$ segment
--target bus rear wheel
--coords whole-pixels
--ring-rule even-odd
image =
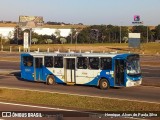
[[[99,85],[100,89],[105,90],[109,88],[110,86],[108,80],[104,79],[101,79],[99,83]]]
[[[51,75],[50,74],[47,78],[47,84],[50,85],[54,85],[55,84],[55,80],[53,76]]]

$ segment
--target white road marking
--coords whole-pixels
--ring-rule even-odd
[[[0,104],[10,105],[17,106],[26,107],[39,108],[43,109],[54,110],[67,111],[78,111],[76,110],[65,109],[57,108],[50,107],[36,106],[32,105],[20,104],[12,103],[4,102],[0,102]]]
[[[25,90],[30,91],[40,92],[44,93],[45,92],[54,94],[52,93],[61,94],[68,95],[72,95],[76,96],[74,95],[78,96],[87,97],[91,97],[96,98],[94,97],[101,98],[110,99],[119,100],[123,101],[124,100],[131,102],[133,101],[136,102],[143,102],[147,103],[160,104],[160,102],[152,102],[140,100],[133,100],[127,99],[117,98],[113,97],[115,98],[110,97],[106,97],[96,96],[88,95],[74,94],[68,93],[56,92],[46,91],[36,90],[32,89],[32,91],[31,89],[27,89],[15,88],[4,87],[0,87],[1,88],[11,89],[20,90]]]

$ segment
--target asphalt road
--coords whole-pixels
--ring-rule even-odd
[[[18,62],[14,62],[10,61],[12,62],[8,61],[0,61],[0,68],[1,70],[4,69],[16,70],[20,70],[20,63]]]
[[[145,77],[160,77],[160,67],[155,67],[147,66],[143,66],[141,67],[142,73],[142,75]]]
[[[160,62],[160,56],[142,56],[140,57],[141,61],[148,62],[153,62],[151,61]]]
[[[23,81],[14,76],[7,76],[1,75],[0,78],[0,87],[15,88],[32,90],[45,91],[50,92],[54,92],[70,94],[74,94],[100,97],[116,98],[121,99],[136,100],[140,101],[155,102],[159,102],[160,100],[160,95],[159,97],[160,91],[160,87],[146,86],[140,86],[125,88],[111,88],[107,90],[101,90],[95,87],[83,86],[70,86],[58,84],[54,86],[50,85],[47,85],[44,83],[33,82]]]
[[[111,118],[109,115],[108,116],[105,114],[113,114],[114,112],[104,111],[99,112],[97,111],[82,111],[68,109],[64,109],[56,108],[48,106],[44,106],[40,105],[41,106],[30,104],[31,105],[13,103],[1,102],[0,103],[0,120],[22,120],[20,119],[27,120],[76,120],[95,120],[99,119],[104,120],[110,120]],[[114,118],[114,117],[111,119],[115,120],[119,120],[119,116]],[[128,118],[121,117],[120,119],[123,120],[127,120]],[[116,114],[121,114],[121,115],[123,114],[119,112],[115,112],[115,115]],[[156,111],[155,114],[157,114]]]

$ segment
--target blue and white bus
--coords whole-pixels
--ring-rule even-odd
[[[59,83],[72,85],[76,84],[83,85],[88,85],[97,86],[101,89],[106,89],[110,87],[127,87],[139,85],[142,83],[142,78],[140,66],[140,58],[138,54],[133,54],[129,53],[121,54],[113,53],[115,54],[109,53],[88,53],[90,52],[82,53],[78,53],[70,52],[62,53],[58,51],[53,53],[45,52],[38,52],[22,53],[21,56],[21,78],[30,81],[40,81],[45,82],[48,84],[54,84]]]

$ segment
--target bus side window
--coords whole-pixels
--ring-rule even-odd
[[[53,56],[45,56],[44,59],[44,63],[45,67],[53,67]]]
[[[26,66],[30,67],[33,66],[33,57],[31,56],[24,56],[23,59],[23,65]]]
[[[77,57],[77,68],[80,69],[87,69],[87,57]]]
[[[99,58],[97,57],[90,57],[89,60],[89,68],[92,69],[99,69]]]
[[[55,56],[54,59],[54,67],[57,68],[63,68],[63,57]]]
[[[100,58],[101,61],[100,64],[102,70],[111,70],[112,68],[112,58],[107,57],[105,58]]]

